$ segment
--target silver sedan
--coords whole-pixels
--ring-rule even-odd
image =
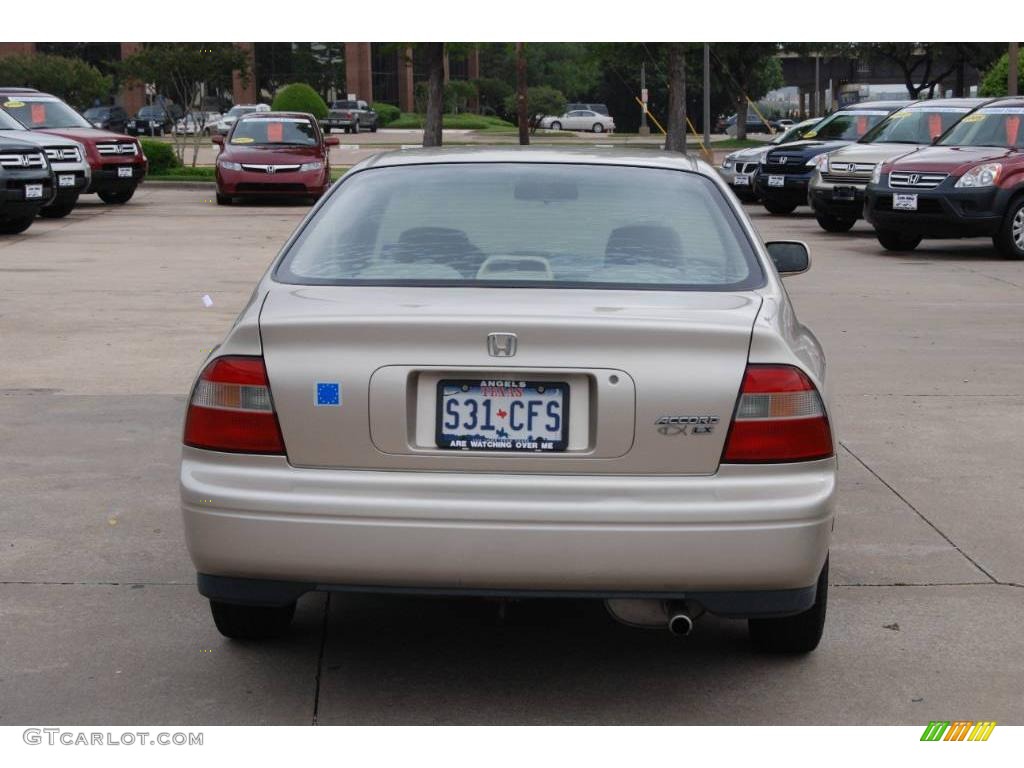
[[[578,131],[591,131],[597,133],[615,131],[615,124],[612,117],[590,110],[572,110],[560,116],[551,116],[543,118],[540,123],[540,127],[555,130]]]
[[[817,646],[825,619],[829,544],[833,524],[836,462],[824,386],[825,362],[818,340],[798,320],[779,278],[808,268],[807,248],[798,242],[764,243],[712,167],[668,152],[509,149],[415,150],[378,155],[353,168],[316,206],[271,265],[224,341],[203,365],[189,397],[179,475],[187,545],[219,630],[229,637],[265,637],[285,631],[300,595],[319,590],[506,596],[575,596],[605,599],[612,615],[630,624],[688,633],[703,611],[748,621],[754,645],[775,651],[806,652]]]

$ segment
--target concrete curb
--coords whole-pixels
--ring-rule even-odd
[[[203,181],[187,181],[171,180],[147,179],[144,186],[150,186],[159,187],[165,189],[193,189],[206,190],[216,185],[215,180]]]

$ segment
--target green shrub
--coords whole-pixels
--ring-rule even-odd
[[[449,113],[463,113],[467,111],[469,102],[477,97],[477,88],[474,82],[461,80],[451,80],[444,85],[444,112]]]
[[[272,109],[276,111],[288,111],[309,113],[319,120],[326,118],[328,113],[327,105],[317,92],[310,86],[304,83],[293,83],[284,86],[277,91],[272,102]]]
[[[401,117],[401,110],[397,107],[389,104],[376,102],[372,104],[372,109],[378,113],[379,126],[386,126],[393,122]]]
[[[181,166],[171,144],[152,139],[142,138],[140,140],[143,151],[149,161],[149,173],[164,174]]]

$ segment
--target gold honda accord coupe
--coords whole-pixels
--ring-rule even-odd
[[[768,652],[807,652],[818,646],[825,619],[836,471],[821,345],[796,315],[779,277],[808,269],[808,249],[800,242],[763,243],[733,195],[710,166],[680,155],[637,150],[459,149],[398,151],[369,158],[336,183],[293,234],[195,380],[185,418],[179,485],[188,547],[219,631],[231,638],[269,637],[286,631],[299,596],[314,590],[509,597],[578,597],[604,600],[612,617],[687,635],[702,612],[748,620],[752,645]]]

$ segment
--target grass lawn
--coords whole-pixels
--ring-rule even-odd
[[[515,129],[514,125],[496,117],[462,113],[464,114],[447,114],[443,116],[443,127],[447,129],[464,129],[486,131],[496,129]],[[410,113],[403,113],[400,118],[382,127],[391,128],[418,129],[423,127],[424,116],[418,114]]]
[[[215,168],[211,166],[198,166],[196,167],[185,167],[172,169],[164,173],[151,173],[146,176],[146,181],[176,181],[215,182]],[[331,180],[335,181],[349,170],[351,166],[333,166],[331,170]]]

